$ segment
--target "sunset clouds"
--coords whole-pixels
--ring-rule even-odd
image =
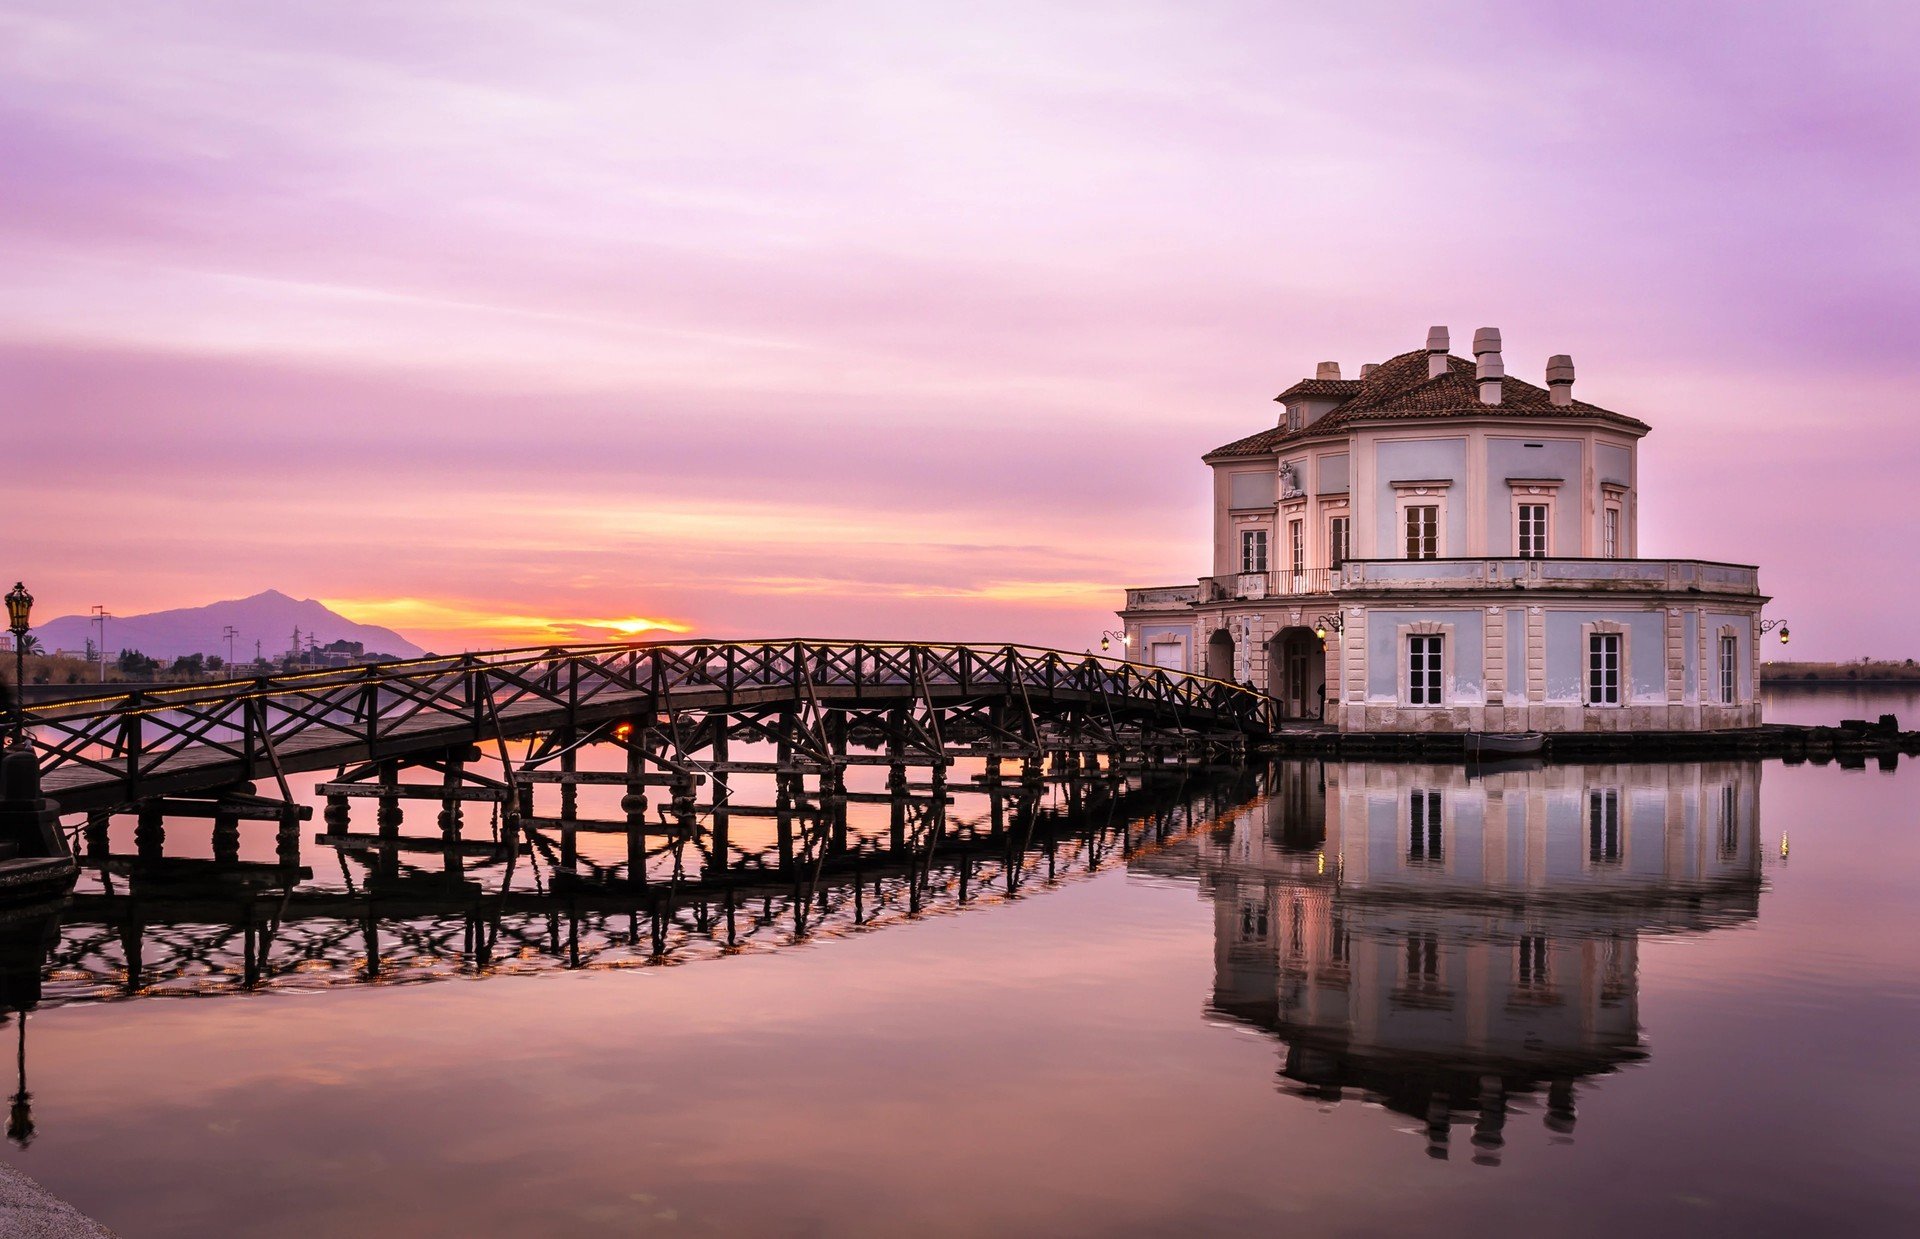
[[[29,465],[30,537],[12,521],[1,558],[58,614],[101,603],[125,612],[282,588],[441,646],[646,618],[709,633],[960,637],[1090,645],[1126,585],[1188,580],[1206,568],[1203,451],[1270,422],[1270,396],[1327,357],[1354,367],[1418,345],[1430,323],[1504,328],[1511,372],[1533,380],[1551,351],[1575,355],[1582,396],[1646,419],[1644,550],[1758,562],[1809,655],[1907,654],[1909,627],[1860,582],[1861,529],[1908,524],[1920,303],[1914,14],[1899,6],[1450,7],[1325,5],[0,4],[0,371],[11,461]],[[1915,552],[1888,537],[1884,572],[1911,579]]]

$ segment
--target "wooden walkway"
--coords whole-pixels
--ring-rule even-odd
[[[766,642],[675,642],[539,648],[393,662],[46,703],[27,710],[28,727],[40,756],[43,790],[66,812],[106,810],[156,796],[202,794],[244,781],[283,780],[287,774],[412,757],[555,732],[574,733],[627,720],[648,727],[689,715],[798,709],[838,711],[854,720],[881,711],[1015,710],[1028,720],[1068,717],[1117,738],[1259,739],[1279,729],[1275,703],[1250,689],[1193,675],[1031,647],[787,640]]]

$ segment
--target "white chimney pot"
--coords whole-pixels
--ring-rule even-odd
[[[1569,406],[1572,402],[1572,387],[1576,375],[1570,354],[1552,355],[1548,361],[1546,375],[1551,403],[1557,406]]]
[[[1501,355],[1501,336],[1498,328],[1480,328],[1475,332],[1473,349],[1476,357],[1476,373],[1480,403],[1492,405],[1500,403],[1504,367]]]
[[[1448,328],[1444,326],[1432,326],[1429,331],[1426,345],[1429,356],[1428,374],[1430,379],[1444,375],[1447,371],[1447,357],[1450,347],[1450,338]]]

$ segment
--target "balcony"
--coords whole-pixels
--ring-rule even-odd
[[[1759,593],[1757,567],[1693,560],[1550,558],[1460,558],[1415,560],[1399,559],[1349,560],[1343,567],[1336,587],[1340,592],[1515,589],[1596,592],[1687,592],[1756,597]]]
[[[1201,578],[1199,602],[1214,602],[1329,595],[1340,580],[1338,569],[1311,569],[1298,571],[1240,573]]]
[[[1191,606],[1200,600],[1203,588],[1198,584],[1160,587],[1130,588],[1126,590],[1125,608],[1129,611]]]

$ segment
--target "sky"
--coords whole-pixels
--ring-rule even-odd
[[[1779,4],[793,3],[0,3],[0,418],[9,470],[0,572],[30,581],[41,614],[149,611],[280,588],[443,650],[645,631],[1096,644],[1126,586],[1188,582],[1209,568],[1206,450],[1273,423],[1272,396],[1328,358],[1357,367],[1421,345],[1429,324],[1502,327],[1508,372],[1539,383],[1549,353],[1574,355],[1581,397],[1653,423],[1641,450],[1641,553],[1755,562],[1803,657],[1919,656],[1913,500],[1920,432],[1920,7],[1902,3]]]

